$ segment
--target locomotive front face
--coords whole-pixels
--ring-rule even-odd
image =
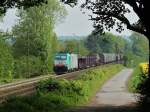
[[[55,56],[54,65],[57,66],[65,66],[66,65],[66,61],[67,57],[66,55],[57,55]]]
[[[58,54],[55,56],[54,65],[54,72],[58,73],[62,73],[66,72],[68,68],[67,67],[67,54]]]

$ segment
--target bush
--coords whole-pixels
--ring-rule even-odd
[[[75,80],[71,81],[59,79],[51,78],[45,81],[40,82],[38,87],[38,91],[43,93],[48,92],[55,92],[55,94],[62,95],[65,97],[71,97],[78,96],[74,99],[71,100],[75,100],[72,105],[77,104],[74,102],[87,102],[90,96],[91,97],[94,93],[95,95],[96,90],[108,79],[120,70],[122,69],[122,66],[118,65],[111,65],[109,66],[101,67],[101,69],[88,70],[88,71],[83,73]],[[79,98],[82,97],[81,99]]]
[[[149,109],[150,103],[150,77],[147,77],[149,78],[145,78],[147,79],[145,80],[141,83],[140,84],[138,88],[139,92],[141,95],[139,100],[140,104],[140,110],[143,112],[150,112],[150,107]]]
[[[129,81],[129,89],[131,92],[135,92],[140,94],[139,99],[139,106],[140,112],[150,112],[150,107],[149,109],[150,101],[150,79],[149,75],[144,74],[142,73],[146,73],[148,72],[143,72],[143,70],[141,70],[141,65],[140,63],[140,67],[136,67],[133,72],[133,74]]]
[[[40,58],[33,56],[24,56],[20,57],[17,61],[16,59],[14,67],[14,72],[15,78],[21,78],[19,77],[27,78],[35,76],[41,75],[45,73],[46,74],[44,70],[44,65]]]
[[[143,77],[145,77],[142,73],[139,67],[137,66],[134,70],[130,79],[129,78],[128,87],[130,92],[139,92],[138,85],[139,87],[139,83],[140,85],[145,78]]]
[[[43,92],[47,92],[60,91],[60,90],[64,91],[65,89],[69,89],[70,85],[71,85],[68,80],[63,79],[62,81],[62,79],[50,78],[49,79],[45,81],[41,81],[38,86],[37,90]]]
[[[34,112],[32,107],[30,106],[31,105],[23,101],[24,98],[12,98],[8,100],[7,103],[8,104],[3,105],[3,108],[0,108],[0,112],[11,112],[9,111],[14,112]]]

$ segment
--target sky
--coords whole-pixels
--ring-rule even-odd
[[[86,14],[83,14],[79,7],[80,6],[77,6],[73,8],[70,8],[72,7],[65,5],[67,6],[65,6],[68,13],[68,14],[64,20],[64,21],[56,25],[54,30],[58,36],[75,35],[81,36],[85,36],[89,35],[92,31],[93,29],[92,25],[92,21],[89,20],[90,17]],[[6,14],[6,15],[3,20],[0,24],[0,29],[5,30],[3,31],[10,30],[11,30],[12,26],[14,26],[16,23],[18,18],[17,18],[15,14],[16,14],[16,10],[12,9],[10,9]],[[127,15],[126,15],[130,21],[132,23],[133,23],[138,20],[138,17],[131,11],[132,13]],[[130,31],[126,29],[124,29],[126,30],[121,33],[117,33],[115,30],[111,30],[111,33],[118,35],[123,35],[127,36],[131,35],[131,31]],[[130,15],[132,14],[132,16]]]

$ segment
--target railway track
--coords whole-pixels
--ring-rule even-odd
[[[61,78],[63,79],[72,80],[76,78],[81,72],[91,69],[91,68],[83,70],[73,72],[60,75],[54,75],[56,74],[50,75],[42,76],[30,79],[28,79],[26,80],[13,83],[6,84],[2,85],[0,85],[0,103],[1,103],[6,100],[12,97],[17,96],[21,96],[30,95],[36,91],[36,87],[39,81],[41,80],[45,80],[51,77]]]

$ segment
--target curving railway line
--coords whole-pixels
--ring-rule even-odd
[[[56,74],[50,75],[42,76],[30,79],[24,80],[25,81],[20,81],[13,83],[6,84],[2,85],[0,85],[0,103],[1,103],[7,99],[15,96],[21,96],[30,95],[35,92],[37,84],[40,80],[44,80],[50,77],[62,78],[63,79],[72,80],[76,78],[81,72],[91,69],[92,68],[87,68],[89,69],[86,69],[78,71],[73,72],[60,75],[54,75]]]

